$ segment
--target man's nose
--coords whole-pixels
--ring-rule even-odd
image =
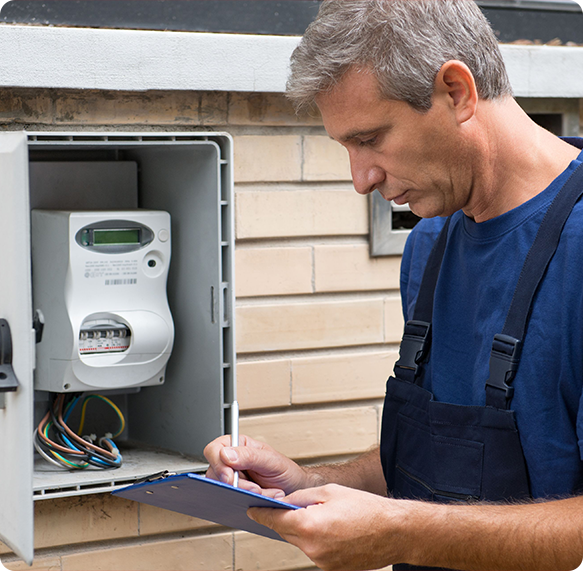
[[[374,191],[376,187],[383,183],[385,179],[385,173],[380,167],[370,164],[354,156],[350,156],[351,171],[354,188],[359,194],[364,195],[368,194]]]

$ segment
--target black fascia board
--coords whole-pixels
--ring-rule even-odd
[[[321,0],[11,0],[5,4],[0,12],[0,23],[64,26],[180,31],[217,32],[246,34],[301,35],[317,13]],[[504,43],[523,40],[545,43],[557,39],[564,44],[571,42],[583,45],[583,14],[579,5],[572,0],[477,0],[478,4],[492,24],[499,40]]]

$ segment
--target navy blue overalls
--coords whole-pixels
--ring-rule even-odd
[[[528,474],[513,411],[509,409],[513,394],[512,382],[519,364],[521,343],[524,338],[533,297],[555,251],[564,225],[574,205],[583,193],[583,164],[574,171],[555,198],[544,217],[524,264],[502,332],[494,336],[489,365],[489,378],[485,386],[486,406],[465,406],[435,401],[432,394],[420,386],[419,379],[422,365],[429,357],[434,293],[448,237],[449,218],[440,234],[430,254],[421,284],[412,320],[407,322],[393,376],[388,379],[383,414],[381,440],[381,459],[389,495],[397,498],[420,499],[441,502],[497,501],[530,497]],[[394,570],[414,569],[407,565],[395,565]]]

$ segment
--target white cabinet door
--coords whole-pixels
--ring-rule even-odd
[[[9,327],[11,335],[12,355],[12,368],[19,385],[15,391],[0,393],[0,539],[29,564],[33,558],[33,495],[32,491],[33,459],[32,443],[34,342],[32,332],[29,201],[28,174],[28,150],[26,134],[19,132],[6,132],[0,134],[0,319],[5,319],[8,324],[2,327],[4,340]],[[6,355],[6,342],[0,354]],[[1,375],[6,381],[6,372]]]

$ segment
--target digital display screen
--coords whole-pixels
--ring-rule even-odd
[[[127,229],[93,229],[93,245],[97,246],[104,245],[125,245],[140,244],[140,232],[139,228],[129,228]]]

